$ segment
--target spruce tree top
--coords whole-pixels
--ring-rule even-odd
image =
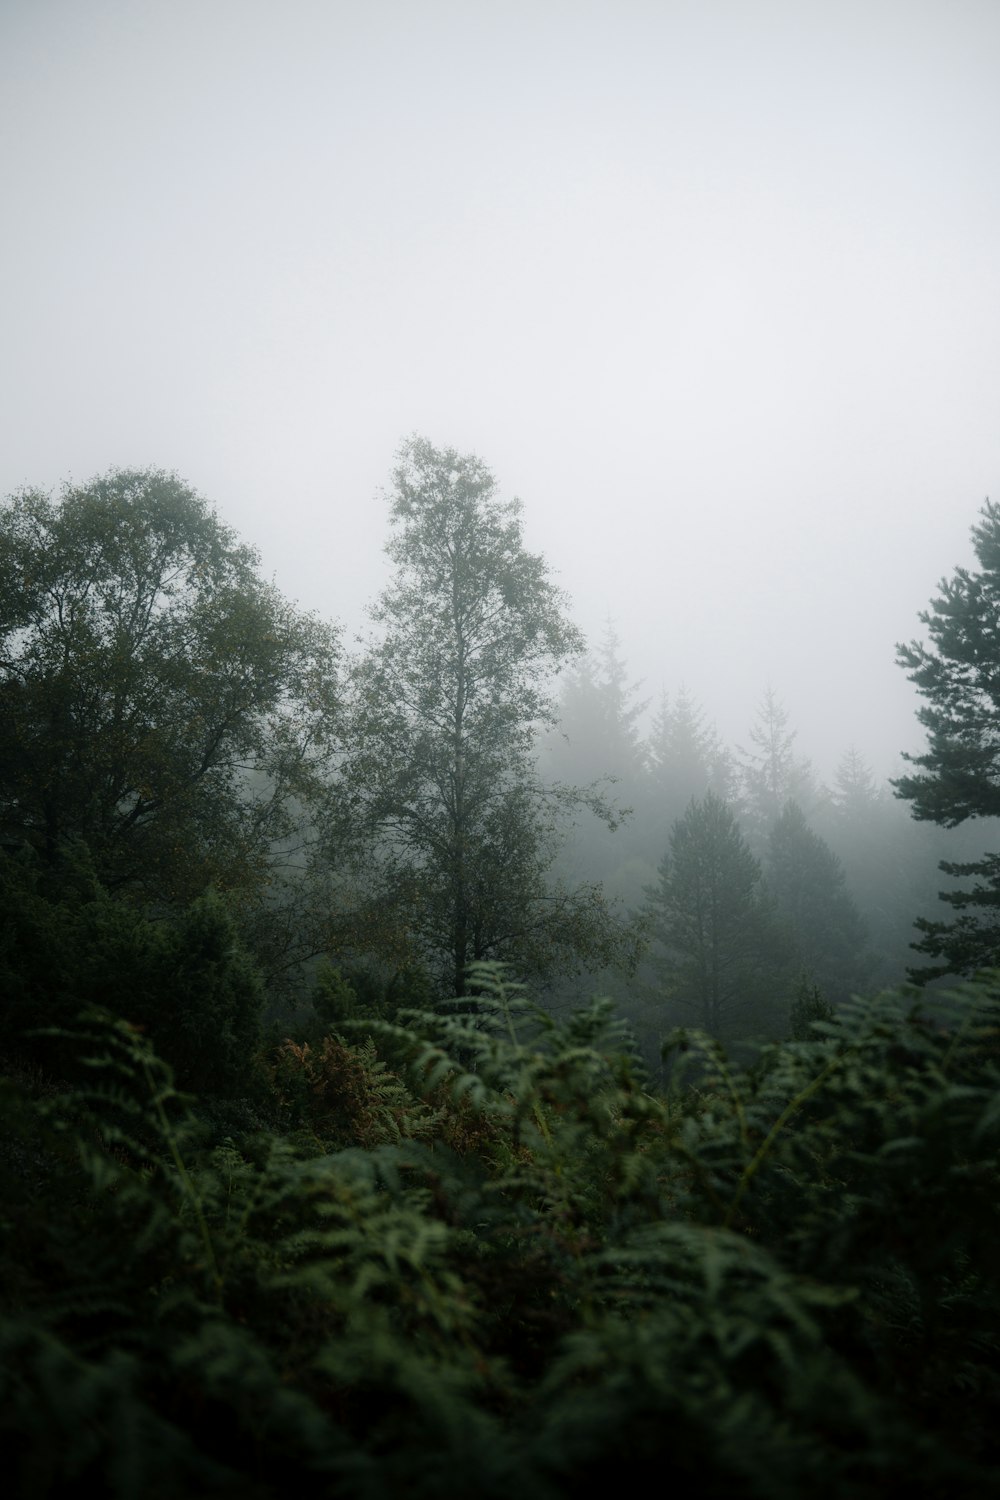
[[[898,659],[925,700],[917,715],[929,735],[926,753],[903,757],[922,771],[893,781],[898,797],[911,800],[913,817],[954,827],[970,817],[1000,816],[1000,507],[987,500],[971,535],[981,570],[957,569],[951,579],[941,580],[939,595],[920,616],[930,634],[930,645],[914,641],[897,646]]]

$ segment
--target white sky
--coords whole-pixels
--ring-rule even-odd
[[[884,774],[918,741],[912,692],[893,657],[942,575],[969,558],[968,531],[985,496],[1000,492],[1000,5],[993,0],[269,0],[0,0],[0,414],[0,492],[85,480],[115,464],[172,468],[215,502],[286,592],[355,632],[384,575],[385,485],[399,441],[410,432],[480,455],[525,503],[528,544],[545,553],[590,635],[613,615],[634,673],[653,692],[687,683],[729,740],[741,739],[769,679],[824,773],[853,740]]]

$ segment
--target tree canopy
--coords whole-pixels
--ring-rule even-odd
[[[74,838],[89,846],[100,878],[111,889],[136,889],[171,899],[195,894],[211,882],[243,886],[263,879],[272,842],[292,832],[291,799],[314,789],[334,750],[337,653],[335,632],[294,609],[259,573],[257,555],[220,522],[206,501],[171,473],[116,469],[82,487],[67,487],[58,501],[34,490],[13,497],[0,510],[0,752],[5,774],[0,791],[0,831],[8,847],[28,843],[49,863]]]

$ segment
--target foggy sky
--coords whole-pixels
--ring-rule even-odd
[[[1000,7],[992,0],[570,0],[0,0],[1,491],[85,480],[113,465],[172,468],[218,505],[284,591],[355,632],[385,575],[386,485],[398,443],[412,432],[481,456],[525,505],[527,541],[553,565],[584,630],[598,637],[609,614],[647,694],[688,685],[730,742],[742,739],[766,681],[772,684],[824,774],[853,741],[885,775],[918,740],[912,692],[893,657],[942,575],[969,558],[968,531],[986,494],[1000,495]]]

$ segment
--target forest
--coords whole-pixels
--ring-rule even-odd
[[[520,502],[504,499],[483,460],[412,437],[400,449],[388,494],[388,580],[361,639],[289,602],[207,500],[170,472],[115,470],[56,496],[26,489],[0,505],[0,1178],[0,1425],[9,1493],[19,1496],[510,1496],[539,1500],[635,1479],[671,1478],[707,1497],[971,1497],[999,1493],[1000,1301],[994,1258],[1000,1223],[1000,851],[1000,660],[1000,509],[987,501],[972,529],[978,566],[949,574],[897,658],[922,700],[904,774],[882,786],[847,733],[831,786],[813,770],[777,688],[765,682],[743,745],[725,745],[691,684],[651,702],[632,678],[612,620],[601,640],[585,642],[546,559],[526,549]]]

